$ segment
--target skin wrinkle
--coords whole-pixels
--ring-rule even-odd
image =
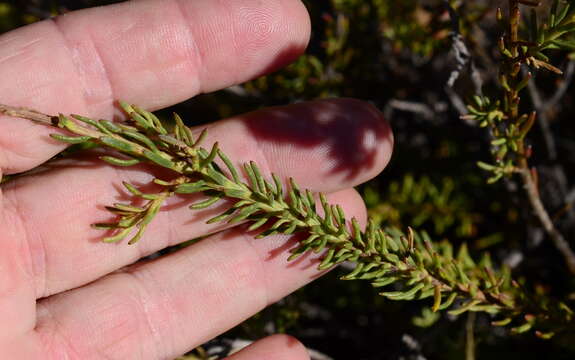
[[[19,146],[20,137],[14,136],[9,136],[10,132],[7,132],[5,137],[0,135],[0,166],[6,174],[11,174],[16,172],[14,168],[6,165],[9,164],[16,163],[16,161],[10,159],[18,159],[19,162],[23,159],[35,160],[36,156],[28,153],[26,148]],[[18,126],[24,126],[21,130],[22,133],[33,133],[35,128],[41,128],[45,130],[46,126],[41,124],[37,124],[28,120],[19,119],[6,117],[7,116],[0,116],[0,117],[4,118],[0,121],[12,121],[22,123]],[[50,138],[46,141],[55,141]]]
[[[21,56],[23,54],[31,47],[37,43],[41,41],[41,40],[42,39],[38,38],[32,40],[25,44],[19,47],[18,51],[13,52],[2,58],[0,58],[0,66],[5,62],[15,57]],[[6,46],[4,45],[0,45],[1,46]]]
[[[35,283],[39,283],[43,285],[36,288],[36,298],[40,298],[51,295],[55,292],[48,289],[58,287],[57,277],[55,278],[49,274],[50,264],[49,266],[50,261],[47,256],[48,252],[46,246],[47,241],[45,235],[38,231],[38,235],[33,237],[27,236],[28,248],[32,249],[30,257],[33,259],[41,259],[41,261],[32,261],[34,272],[34,277]],[[19,215],[23,220],[24,224],[30,224],[30,227],[24,225],[24,229],[33,228],[34,221],[20,214],[26,213],[26,211],[15,209],[15,213]],[[14,190],[9,192],[13,197],[19,192]],[[94,199],[88,199],[84,200],[93,204]],[[41,251],[41,256],[33,253]],[[47,284],[51,284],[49,288]]]
[[[264,305],[260,308],[262,309],[269,305],[271,297],[270,294],[270,286],[268,277],[266,275],[267,273],[265,264],[266,258],[261,256],[253,242],[254,238],[246,232],[241,230],[235,232],[242,237],[245,243],[247,243],[249,247],[252,251],[253,255],[257,260],[259,265],[259,271],[256,271],[257,276],[261,278],[259,282],[263,284],[263,295],[261,295]]]
[[[256,300],[250,302],[253,304],[259,304],[258,309],[265,307],[268,303],[267,301],[268,295],[268,285],[263,276],[264,272],[259,270],[265,269],[262,259],[258,252],[254,249],[252,244],[250,243],[252,250],[246,251],[246,247],[242,247],[242,255],[237,257],[243,259],[240,265],[253,264],[241,267],[244,271],[234,273],[237,281],[233,282],[238,285],[233,289],[232,293],[238,289],[246,287],[242,283],[250,284],[254,283],[262,285],[249,285],[250,288],[254,287],[265,290],[257,294],[263,293],[263,296],[258,296]],[[127,272],[131,273],[144,287],[151,282],[157,284],[155,288],[160,290],[148,294],[158,297],[159,296],[164,299],[168,299],[168,306],[163,306],[174,310],[179,307],[172,297],[168,296],[169,292],[165,291],[165,284],[161,284],[154,280],[153,274],[143,266],[135,265],[135,268],[128,268]],[[205,274],[204,279],[212,278],[217,279],[223,276],[229,275],[229,269],[223,272],[219,271],[211,271],[209,274]],[[239,235],[244,236],[245,234],[236,230],[233,230],[227,234],[231,237]],[[222,299],[219,295],[217,301],[224,301],[232,295],[226,294]],[[202,339],[196,337],[195,342],[198,346]],[[217,257],[212,261],[221,261],[221,258]],[[182,257],[178,261],[186,261],[186,258]],[[215,241],[228,241],[228,239],[220,239]],[[245,241],[250,242],[249,238],[245,237]],[[235,263],[229,265],[234,267]],[[153,301],[150,303],[157,303],[157,301]],[[177,325],[179,321],[173,322]],[[217,270],[217,266],[212,269]],[[245,271],[246,267],[250,271]],[[141,276],[144,275],[145,279]]]
[[[15,41],[19,41],[19,39],[18,39],[10,33],[4,33],[0,38],[0,47],[4,47],[8,46]]]
[[[168,352],[167,350],[173,350],[173,346],[171,348],[160,348],[159,344],[166,345],[161,336],[161,333],[154,324],[159,322],[154,322],[151,314],[151,310],[149,305],[150,301],[146,301],[146,299],[150,299],[152,295],[157,297],[160,296],[165,299],[170,299],[163,287],[156,281],[153,276],[146,276],[147,281],[143,279],[142,275],[146,275],[146,269],[140,268],[132,271],[128,270],[123,273],[117,275],[124,275],[133,279],[136,286],[136,297],[139,309],[142,309],[143,321],[146,325],[147,331],[155,341],[152,341],[155,358],[160,358],[160,354],[172,353],[173,351]],[[146,281],[151,282],[155,285],[154,288],[156,289],[153,293],[146,287]],[[165,311],[169,311],[169,306]]]
[[[268,305],[267,300],[269,297],[269,288],[264,276],[258,270],[265,268],[264,263],[258,252],[253,250],[253,245],[251,242],[248,251],[246,247],[240,246],[242,253],[235,258],[241,260],[230,263],[226,259],[226,266],[221,266],[213,273],[219,278],[233,278],[231,284],[235,284],[235,286],[220,294],[218,301],[229,299],[234,297],[237,292],[241,292],[241,289],[250,289],[250,299],[249,304],[255,308],[252,312],[260,311]],[[240,228],[236,227],[221,236],[217,241],[223,242],[230,241],[230,238],[238,239],[238,234],[243,240],[248,240],[244,231]]]
[[[82,81],[84,88],[82,92],[84,101],[89,110],[93,111],[90,113],[95,113],[94,105],[106,104],[111,108],[113,103],[115,100],[115,92],[114,87],[109,75],[108,67],[103,58],[101,50],[97,43],[93,38],[91,32],[87,32],[89,39],[96,55],[96,56],[90,59],[90,63],[96,63],[100,66],[105,80],[106,94],[104,98],[97,102],[93,102],[89,100],[91,93],[90,87],[86,81],[86,73],[82,68],[89,62],[79,61],[73,56],[72,60],[76,66],[78,74]],[[110,114],[106,116],[111,118],[113,113],[113,109],[109,110]],[[54,23],[58,24],[58,20],[56,18]]]
[[[50,19],[50,20],[60,37],[61,37],[65,47],[69,54],[71,61],[74,65],[74,73],[80,84],[82,84],[82,101],[87,112],[90,114],[94,112],[93,105],[89,99],[90,93],[90,87],[86,78],[86,73],[84,67],[87,62],[79,60],[81,53],[76,46],[72,46],[61,24],[61,18]],[[92,37],[91,32],[87,31],[88,36],[84,39],[89,41],[95,51],[96,57],[94,58],[90,58],[90,63],[96,62],[101,66],[105,81],[105,87],[108,89],[106,98],[100,102],[107,102],[111,105],[115,98],[113,85],[109,76],[108,70],[97,44]]]
[[[25,239],[29,253],[28,257],[33,260],[30,261],[34,279],[36,298],[41,298],[47,296],[52,295],[53,291],[48,292],[47,286],[51,276],[47,273],[49,269],[45,238],[41,232],[37,232],[37,236],[32,239],[27,229],[32,229],[34,222],[26,217],[27,212],[19,208],[20,201],[15,197],[20,193],[16,190],[18,187],[18,178],[10,184],[12,190],[6,192],[6,197],[13,204],[10,209],[4,207],[5,214],[11,213],[20,219]],[[115,178],[121,178],[124,169],[116,167],[109,167],[105,169],[111,170],[116,174]],[[135,261],[139,257],[135,256],[132,260]],[[94,201],[88,199],[89,203]]]
[[[3,214],[12,214],[17,221],[14,221],[12,226],[18,226],[27,250],[26,254],[29,266],[24,266],[28,275],[33,280],[36,299],[45,294],[47,281],[47,253],[41,233],[37,233],[37,239],[33,241],[29,229],[33,229],[32,223],[26,219],[26,212],[20,210],[20,203],[17,198],[17,191],[12,191],[7,193],[6,199],[9,200],[3,204],[11,204],[11,211],[6,207],[2,207]],[[34,246],[34,242],[40,241],[40,246]]]
[[[104,307],[101,312],[105,321],[100,323],[104,329],[101,333],[96,335],[96,343],[99,345],[84,348],[83,354],[98,354],[97,359],[106,359],[115,360],[124,359],[126,354],[133,352],[133,347],[128,348],[127,344],[130,343],[132,338],[140,334],[141,324],[141,312],[135,311],[134,301],[123,300],[126,304],[130,305],[129,310],[122,312],[118,312],[116,308],[122,309],[122,306],[116,303],[112,303],[110,307]],[[76,340],[77,336],[70,334],[70,336]],[[91,313],[92,316],[98,316],[98,313]],[[115,334],[112,338],[107,334]],[[111,312],[115,316],[108,316]],[[132,295],[132,291],[127,294]],[[139,316],[131,316],[135,314]]]
[[[229,302],[229,299],[241,297],[243,299],[241,303],[242,307],[254,306],[259,310],[266,306],[265,298],[260,294],[267,293],[266,284],[261,276],[257,272],[262,264],[260,257],[252,251],[238,243],[233,243],[233,248],[237,255],[234,259],[224,258],[217,252],[212,249],[208,252],[210,263],[217,263],[220,265],[211,268],[209,273],[204,277],[208,280],[218,280],[218,284],[223,279],[228,278],[229,284],[225,289],[219,288],[215,291],[209,291],[214,295],[217,302],[220,303]],[[235,228],[212,238],[210,243],[205,246],[212,246],[220,243],[224,246],[232,246],[227,242],[238,240],[239,229]],[[249,303],[245,303],[245,296],[249,293],[250,298]],[[249,289],[248,293],[243,289]]]
[[[54,339],[58,338],[57,344],[54,348],[58,350],[57,357],[55,355],[54,359],[60,359],[62,354],[65,355],[65,359],[83,359],[79,355],[79,353],[67,337],[62,334],[62,325],[52,313],[49,307],[44,305],[41,301],[37,304],[38,324],[34,330],[47,353],[50,354],[50,348],[47,344],[49,338]],[[49,327],[43,323],[50,324],[50,331],[44,330],[43,327]],[[62,345],[63,349],[59,349],[58,345]]]
[[[194,91],[192,92],[198,94],[202,92],[202,77],[198,75],[200,71],[205,68],[204,59],[203,53],[200,50],[197,42],[197,38],[193,30],[192,23],[189,18],[189,16],[182,2],[187,0],[174,0],[176,6],[186,27],[189,43],[191,45],[188,51],[189,53],[188,58],[193,61],[189,61],[190,65],[190,74],[197,74],[197,76],[192,76],[192,78],[196,79],[196,84]]]
[[[79,64],[75,60],[73,55],[74,53],[71,47],[64,31],[61,27],[59,21],[55,19],[48,19],[47,23],[51,25],[55,32],[60,38],[63,45],[68,54],[69,60],[70,58],[73,65],[74,63],[74,68],[73,73],[79,83],[82,84],[82,97],[83,109],[89,110],[89,105],[88,101],[86,97],[85,80],[79,67]]]
[[[231,22],[232,26],[231,25],[232,33],[232,46],[234,50],[234,59],[239,59],[238,55],[240,50],[239,49],[237,30],[237,28],[236,30],[237,24],[233,21]],[[220,3],[221,7],[226,9],[229,17],[231,19],[235,18],[234,17],[232,11],[231,6],[226,6],[226,3],[229,4],[231,3],[227,2],[223,1],[225,0],[220,0]],[[235,73],[233,74],[234,78],[233,82],[238,84],[238,80],[239,74]]]
[[[33,290],[30,289],[30,286],[19,287],[18,281],[23,281],[25,276],[30,276],[30,270],[22,257],[21,244],[19,242],[9,250],[9,254],[15,257],[4,261],[8,262],[1,265],[0,270],[3,271],[3,281],[0,285],[0,299],[2,304],[11,305],[5,302],[11,296],[17,297],[21,302],[16,307],[20,310],[24,310],[24,314],[8,314],[10,319],[2,318],[2,321],[18,321],[18,324],[13,326],[14,336],[22,335],[34,328],[35,324],[35,318],[28,311],[35,312],[35,304],[28,296],[33,296]],[[2,340],[13,340],[13,338],[6,338]],[[3,216],[3,221],[7,221],[6,216]],[[3,309],[0,312],[4,313],[7,309]],[[17,223],[16,218],[12,223]],[[6,235],[7,230],[3,231]],[[11,308],[15,308],[12,304]],[[11,231],[12,234],[16,231]],[[2,335],[7,335],[2,332]],[[7,273],[9,271],[14,273]]]
[[[0,137],[0,179],[4,178],[3,177],[3,168],[9,168],[5,165],[9,163],[8,158],[8,153],[2,150],[4,147],[2,144],[2,137]],[[1,192],[0,194],[1,197]]]
[[[120,354],[132,353],[133,348],[127,347],[129,343],[134,343],[133,339],[147,339],[151,333],[145,318],[144,310],[141,301],[140,285],[135,281],[128,281],[135,279],[127,273],[112,273],[101,280],[109,282],[111,287],[121,291],[121,299],[117,297],[117,293],[112,293],[100,283],[94,283],[91,290],[96,292],[97,302],[91,310],[87,311],[86,307],[81,308],[85,311],[82,316],[74,318],[69,310],[58,303],[60,296],[65,303],[67,294],[57,295],[53,300],[59,316],[68,321],[64,326],[67,330],[64,336],[71,342],[84,343],[79,354],[84,355],[88,354],[92,355],[96,353],[100,356],[94,358],[118,359],[114,354]],[[74,333],[84,323],[88,324],[83,334]],[[90,336],[89,341],[83,341],[82,336]],[[119,290],[115,285],[119,283],[124,285]],[[151,346],[157,346],[148,342],[143,342]],[[145,353],[141,346],[137,346],[141,351]],[[85,360],[85,355],[77,358]],[[53,306],[49,301],[47,307]],[[93,324],[94,317],[98,318]]]
[[[34,159],[35,157],[27,153],[25,148],[18,148],[16,142],[19,137],[11,136],[2,136],[0,139],[1,158],[0,167],[1,165],[8,174],[14,171],[6,164],[14,162],[9,159],[13,158]],[[11,59],[16,55],[21,55],[34,49],[33,45],[43,40],[40,38],[36,38],[21,46],[12,53],[6,57],[2,58],[1,62],[5,62]],[[13,35],[9,33],[1,37],[9,39],[3,41],[3,47],[7,47],[9,42],[19,41],[21,37],[17,35]],[[27,130],[37,126],[43,126],[27,121],[17,120],[12,118],[10,121],[17,121],[21,123],[20,126],[25,126],[24,132],[27,132]],[[30,55],[25,58],[20,59],[21,62],[34,58],[34,55]],[[34,94],[30,94],[31,98]],[[15,85],[18,87],[19,83]]]
[[[175,228],[177,223],[173,216],[173,215],[172,211],[167,210],[169,211],[164,211],[165,215],[166,219],[167,218],[166,222],[168,223],[168,229],[169,229],[165,242],[165,248],[167,248],[171,244],[175,242],[177,242],[177,238]],[[166,205],[167,201],[166,203],[163,205]],[[162,211],[160,208],[160,212]]]
[[[255,141],[254,143],[256,144],[255,148],[257,155],[258,155],[256,160],[254,160],[260,169],[262,173],[262,174],[266,174],[265,177],[270,176],[271,172],[272,173],[270,164],[270,160],[267,156],[271,153],[268,151],[264,151],[262,141]],[[275,171],[278,172],[280,171]]]

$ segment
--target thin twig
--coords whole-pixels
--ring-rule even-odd
[[[476,316],[476,312],[469,312],[467,315],[466,328],[465,357],[466,360],[475,360],[476,356],[475,355],[475,341],[474,332]]]
[[[449,1],[445,0],[444,3],[450,15],[451,21],[451,27],[452,29],[450,35],[452,42],[452,50],[453,50],[456,62],[456,69],[451,72],[447,83],[447,87],[452,88],[464,69],[469,66],[471,80],[474,86],[474,92],[478,95],[482,95],[482,91],[483,83],[482,78],[474,62],[470,52],[465,43],[463,37],[460,32],[459,23],[459,17],[455,9],[450,5]],[[460,109],[457,110],[461,113]]]
[[[571,273],[575,275],[575,256],[568,243],[561,233],[557,230],[552,221],[541,200],[537,186],[533,179],[531,171],[527,167],[522,167],[517,170],[521,176],[527,193],[530,204],[533,209],[536,216],[539,220],[547,233],[551,238],[556,248],[560,251],[564,258]]]
[[[35,122],[40,123],[45,125],[54,126],[54,121],[55,117],[33,110],[22,107],[14,107],[0,104],[0,113],[9,116],[16,117],[30,120]]]
[[[528,90],[534,107],[538,114],[538,123],[542,132],[548,155],[550,160],[553,161],[557,159],[557,147],[550,128],[550,122],[548,116],[549,112],[555,108],[563,97],[568,89],[573,79],[575,72],[575,62],[570,61],[565,72],[564,81],[559,86],[551,98],[547,99],[548,100],[543,99],[534,81],[530,81],[528,84]]]
[[[534,81],[528,82],[527,88],[533,105],[538,114],[537,118],[540,129],[542,133],[548,157],[551,162],[557,161],[558,152],[555,137],[551,131],[549,114],[558,104],[565,94],[571,83],[575,72],[575,62],[570,61],[566,69],[564,79],[555,92],[548,100],[543,99],[537,86]],[[565,184],[561,179],[566,179],[564,167],[557,163],[552,166],[553,171],[551,173],[558,185],[559,196],[564,196],[567,192]],[[574,217],[570,207],[566,205],[560,213],[563,214],[567,213],[570,218]],[[570,204],[567,200],[565,204]],[[524,71],[524,76],[526,75],[526,71]]]
[[[451,22],[451,32],[450,36],[452,40],[452,48],[456,61],[456,69],[452,71],[444,89],[453,108],[458,112],[460,116],[466,115],[468,111],[463,100],[453,89],[455,83],[465,68],[469,66],[470,70],[470,77],[474,87],[474,94],[482,96],[483,81],[471,54],[465,43],[460,31],[459,22],[459,17],[457,12],[451,5],[449,1],[445,0],[444,4],[450,14]],[[466,120],[467,125],[475,125],[473,121]]]
[[[568,192],[568,193],[565,200],[566,202],[566,203],[570,204],[575,202],[575,187]]]
[[[456,69],[452,71],[444,89],[454,109],[462,116],[467,114],[468,112],[464,102],[458,94],[452,89],[455,82],[459,77],[462,71],[471,59],[470,51],[465,44],[460,33],[458,14],[448,1],[445,0],[444,3],[450,15],[451,21],[451,29],[452,47],[457,64]],[[472,76],[472,80],[481,79],[481,76]],[[473,64],[472,70],[476,70],[476,68]],[[468,125],[474,125],[471,121]],[[481,91],[481,87],[479,87],[479,91]]]
[[[534,107],[538,114],[537,118],[539,126],[541,130],[549,159],[552,161],[556,160],[557,156],[557,151],[555,141],[550,128],[549,120],[544,109],[544,102],[534,81],[530,81],[527,86]]]
[[[564,74],[564,80],[559,86],[556,91],[553,95],[546,103],[543,109],[547,112],[553,109],[559,102],[563,97],[567,91],[569,87],[572,82],[575,72],[575,62],[570,60]]]
[[[468,114],[468,110],[465,103],[459,95],[450,87],[446,85],[444,88],[444,90],[450,102],[453,107],[459,114],[461,119],[463,119],[466,124],[472,126],[476,126],[476,122],[472,119],[468,119],[463,116]]]
[[[536,216],[560,253],[562,254],[569,270],[572,274],[575,274],[575,256],[568,243],[555,226],[551,218],[543,205],[538,188],[538,183],[536,179],[536,173],[532,172],[528,162],[527,148],[522,137],[517,143],[517,149],[518,161],[515,171],[520,174],[530,204]],[[507,80],[510,84],[514,84],[518,83],[519,74],[521,73],[521,65],[523,61],[519,53],[519,24],[521,17],[520,4],[531,6],[537,6],[536,2],[516,0],[508,0],[509,11],[508,32],[505,39],[510,56],[503,64],[502,71]],[[508,86],[505,90],[506,103],[508,104],[506,109],[507,121],[511,124],[519,123],[519,106],[520,100],[519,93],[520,89]],[[534,91],[533,101],[542,106],[542,99],[537,97],[538,93]],[[527,130],[528,132],[534,120],[531,116],[531,122]]]
[[[435,113],[432,108],[425,104],[424,103],[409,101],[394,99],[389,101],[388,105],[395,109],[408,112],[419,114],[425,119],[428,120],[433,119]]]

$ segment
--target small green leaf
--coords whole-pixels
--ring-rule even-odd
[[[159,151],[157,147],[152,140],[151,140],[145,135],[141,133],[133,131],[126,131],[122,132],[122,136],[128,137],[137,141],[141,144],[146,146],[148,149],[156,153],[160,152]]]
[[[117,166],[124,166],[122,167],[133,166],[139,164],[141,161],[137,159],[131,158],[133,159],[122,159],[110,156],[101,156],[100,159],[112,165]]]
[[[477,166],[484,170],[488,171],[492,171],[496,169],[497,168],[496,166],[483,162],[479,161],[475,164],[477,164]]]
[[[114,207],[120,210],[122,210],[128,212],[140,213],[145,211],[145,209],[143,208],[127,204],[117,203],[113,205],[115,206]]]
[[[175,138],[169,135],[159,135],[158,137],[163,141],[168,144],[175,146],[179,148],[186,148],[187,144],[182,141]]]
[[[356,278],[356,276],[360,274],[363,269],[365,265],[364,263],[357,263],[354,269],[350,273],[340,278],[343,280],[352,280]]]
[[[194,144],[194,145],[192,146],[197,147],[204,141],[207,136],[207,129],[203,129],[198,138]]]
[[[570,9],[571,4],[567,3],[565,3],[562,8],[560,12],[558,14],[556,18],[556,22],[557,24],[561,24],[565,18],[568,13]]]
[[[207,223],[210,224],[214,223],[219,222],[225,219],[235,212],[237,210],[234,208],[230,208],[223,213],[208,220]]]
[[[97,122],[109,131],[113,133],[118,133],[122,131],[122,128],[116,124],[110,121],[106,120],[100,120]]]
[[[186,183],[178,185],[174,188],[174,192],[180,194],[190,194],[199,192],[207,190],[211,189],[210,188],[204,180],[198,180],[198,181],[191,183]]]
[[[457,293],[453,292],[448,297],[438,308],[440,310],[444,310],[451,306],[456,298],[457,298]]]
[[[96,229],[103,230],[118,229],[119,227],[117,223],[94,223],[96,224],[92,224],[91,227]]]
[[[174,163],[170,160],[158,154],[148,150],[143,151],[143,156],[160,166],[170,169],[174,169],[176,167]]]
[[[533,324],[529,322],[528,322],[513,328],[512,327],[511,331],[516,334],[519,334],[524,333],[530,330],[533,326]]]
[[[212,168],[206,168],[205,171],[207,175],[208,176],[215,182],[220,185],[229,185],[230,182],[227,177],[220,172],[215,170]]]
[[[260,191],[264,190],[259,188],[259,183],[254,173],[253,169],[248,162],[244,165],[244,169],[250,181],[251,186],[255,192],[262,192]]]
[[[173,114],[176,124],[176,130],[178,130],[179,137],[183,142],[189,146],[193,147],[194,146],[192,133],[190,129],[186,126],[180,116],[176,113]]]
[[[149,130],[151,127],[151,125],[147,119],[137,112],[133,111],[129,113],[129,115],[136,124],[136,126],[144,130]]]
[[[130,142],[125,140],[121,140],[110,136],[102,136],[99,140],[105,145],[106,145],[117,150],[128,153],[132,153],[136,152],[137,149],[134,144]]]
[[[196,203],[188,207],[191,209],[197,210],[206,208],[218,202],[221,198],[220,196],[214,196],[204,201]]]
[[[131,193],[135,195],[140,196],[142,195],[142,192],[140,191],[135,187],[129,183],[124,181],[122,183],[127,190]]]
[[[219,149],[217,151],[218,155],[220,158],[224,163],[232,176],[233,181],[237,183],[240,183],[240,178],[237,170],[229,158]]]
[[[202,168],[206,167],[211,164],[214,160],[218,153],[218,142],[215,142],[213,145],[211,150],[208,156],[204,159],[201,162],[200,168]]]
[[[252,231],[256,230],[265,224],[265,223],[270,219],[265,217],[255,222],[250,226],[249,225],[248,231]]]
[[[102,127],[103,126],[96,121],[87,117],[75,114],[72,114],[71,117],[77,120],[92,126],[98,129],[101,129]]]
[[[301,256],[302,254],[306,252],[306,249],[303,247],[300,247],[296,248],[289,251],[293,254],[289,256],[287,260],[289,262],[294,260]]]
[[[56,140],[67,143],[72,144],[79,144],[84,143],[91,140],[93,138],[89,136],[69,136],[57,134],[50,134],[50,137],[54,138]]]
[[[108,243],[112,243],[117,242],[123,239],[128,236],[132,229],[130,228],[126,228],[114,235],[112,236],[106,237],[101,241]]]
[[[140,240],[140,239],[143,235],[146,228],[146,226],[144,225],[140,227],[137,232],[136,235],[129,240],[128,245],[132,245],[138,241]]]
[[[332,260],[334,256],[335,252],[335,248],[331,248],[326,254],[322,261],[318,267],[318,270],[324,270],[329,268],[333,266]]]
[[[283,199],[283,188],[281,180],[280,180],[276,174],[272,173],[272,177],[274,181],[275,187],[276,200],[280,200]]]
[[[419,283],[410,289],[406,291],[381,292],[380,295],[388,298],[392,300],[406,300],[413,299],[416,293],[418,292],[425,287],[425,284],[421,283]]]
[[[456,309],[452,310],[449,311],[449,314],[454,315],[459,315],[470,310],[471,309],[476,305],[480,303],[480,301],[478,300],[472,300]]]

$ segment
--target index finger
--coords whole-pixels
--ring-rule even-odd
[[[184,100],[199,93],[211,91],[243,82],[276,69],[296,58],[306,48],[310,30],[307,12],[299,0],[234,0],[222,1],[200,0],[141,0],[79,11],[21,28],[0,36],[0,97],[5,104],[30,107],[47,113],[80,113],[95,117],[110,117],[114,111],[113,102],[120,99],[139,104],[148,109],[158,109]],[[25,171],[45,161],[62,149],[62,145],[46,139],[50,130],[21,119],[3,118],[0,122],[0,170],[6,174]]]

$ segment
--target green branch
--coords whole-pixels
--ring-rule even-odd
[[[306,234],[291,251],[290,261],[310,251],[323,254],[319,269],[324,270],[346,261],[355,263],[355,268],[341,279],[348,280],[367,280],[376,288],[392,287],[392,291],[382,291],[381,295],[393,300],[433,299],[432,311],[448,309],[455,315],[470,311],[498,314],[501,320],[495,324],[514,324],[513,332],[524,332],[535,328],[541,337],[550,337],[554,332],[572,328],[573,312],[565,304],[534,298],[510,277],[508,269],[496,271],[487,255],[478,264],[470,257],[464,245],[454,257],[452,246],[447,242],[433,243],[426,233],[417,233],[410,229],[406,233],[378,228],[371,220],[363,232],[355,218],[348,221],[342,207],[328,203],[324,195],[301,189],[292,178],[287,186],[275,175],[266,178],[254,162],[244,164],[242,169],[248,181],[243,180],[233,163],[215,144],[208,150],[200,146],[206,134],[205,130],[196,137],[176,114],[174,133],[169,133],[156,116],[135,106],[122,103],[122,107],[130,117],[126,123],[115,123],[104,120],[97,121],[78,115],[42,118],[55,119],[49,123],[68,131],[71,135],[52,134],[53,138],[72,144],[93,143],[116,150],[121,156],[101,156],[103,160],[115,166],[131,166],[141,162],[151,163],[173,171],[173,179],[153,179],[163,189],[156,193],[144,193],[131,184],[123,183],[130,193],[147,201],[143,206],[138,207],[128,204],[116,204],[106,208],[118,217],[115,222],[95,225],[95,227],[115,231],[113,235],[103,239],[107,242],[116,242],[131,236],[130,245],[138,241],[167,198],[179,194],[203,194],[205,198],[191,205],[192,210],[206,208],[223,199],[232,199],[236,203],[207,222],[250,223],[249,231],[259,231],[258,238],[276,234]],[[0,112],[37,121],[37,112],[34,116],[27,110],[0,106]]]

